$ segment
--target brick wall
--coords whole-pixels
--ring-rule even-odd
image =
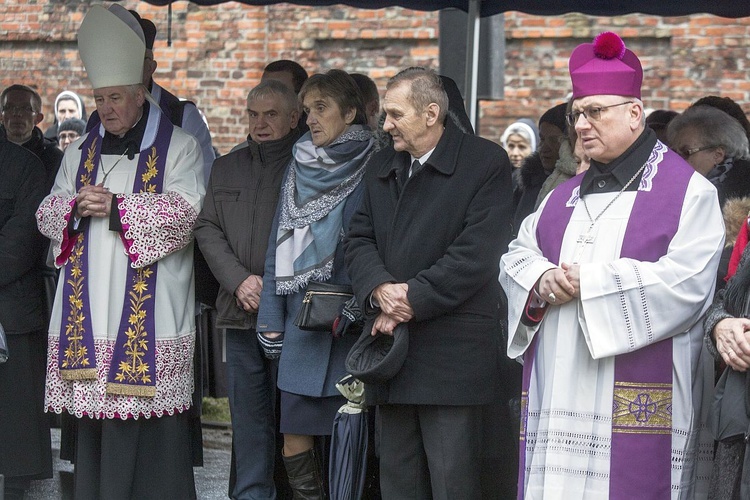
[[[254,7],[231,3],[203,8],[183,1],[174,4],[171,22],[172,44],[167,46],[168,9],[130,0],[121,3],[154,20],[159,31],[155,47],[155,59],[160,63],[154,79],[174,93],[195,101],[207,116],[216,147],[224,154],[246,135],[244,99],[248,90],[258,82],[265,63],[281,58],[298,60],[311,73],[337,68],[369,74],[382,90],[388,78],[401,68],[412,65],[438,66],[438,14],[417,12],[404,9],[360,10],[338,6],[315,8],[287,5]],[[710,93],[732,97],[750,112],[750,70],[747,63],[750,46],[750,18],[732,20],[703,15],[673,18],[636,15],[606,18],[570,14],[545,18],[507,12],[505,19],[506,41],[505,100],[480,103],[480,133],[497,141],[505,126],[518,117],[538,118],[545,109],[563,100],[571,88],[567,76],[567,57],[576,44],[590,41],[599,31],[614,30],[624,36],[629,47],[641,57],[645,70],[644,99],[648,107],[682,109],[697,98]],[[75,33],[91,2],[87,0],[3,0],[0,11],[0,86],[23,82],[36,87],[43,96],[47,113],[42,128],[52,123],[52,102],[59,91],[68,89],[84,94],[87,109],[93,109],[91,94],[76,48]]]
[[[527,116],[537,119],[545,109],[563,101],[571,89],[567,72],[568,55],[577,44],[590,41],[601,31],[615,31],[625,38],[627,46],[638,55],[644,68],[643,98],[645,106],[653,108],[668,108],[680,111],[702,96],[711,94],[731,97],[741,104],[746,112],[750,111],[750,65],[748,59],[750,48],[750,18],[730,19],[704,15],[665,18],[653,16],[632,15],[609,18],[571,14],[544,18],[509,12],[505,19],[506,50],[505,81],[505,100],[482,103],[480,122],[482,134],[493,139],[498,138],[506,126],[515,118]]]

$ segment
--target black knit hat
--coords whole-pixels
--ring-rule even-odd
[[[539,120],[539,126],[543,123],[549,123],[555,126],[564,132],[566,129],[566,103],[562,103],[549,109],[543,114]]]
[[[58,126],[58,133],[65,131],[76,131],[79,135],[83,135],[86,127],[86,122],[80,119],[75,118],[71,118],[61,122]]]
[[[370,334],[375,318],[371,318],[366,322],[362,333],[350,351],[346,359],[346,368],[349,373],[366,384],[378,384],[383,383],[393,378],[401,368],[407,356],[409,339],[408,325],[404,322],[394,327],[393,336],[380,333],[374,336]]]

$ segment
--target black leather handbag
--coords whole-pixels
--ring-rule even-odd
[[[341,313],[343,305],[354,296],[351,286],[334,284],[314,281],[309,281],[301,308],[295,320],[295,325],[302,330],[332,332],[334,322]]]

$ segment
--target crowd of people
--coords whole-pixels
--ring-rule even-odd
[[[1,92],[0,165],[5,175],[0,191],[0,253],[8,259],[0,278],[0,323],[8,338],[9,359],[0,365],[0,467],[6,499],[22,499],[32,480],[52,477],[49,413],[62,416],[62,457],[74,463],[73,497],[80,499],[195,499],[193,467],[202,463],[200,420],[201,385],[196,376],[197,327],[208,303],[215,309],[211,326],[225,331],[226,375],[233,434],[230,499],[328,498],[332,424],[346,399],[336,385],[353,370],[352,353],[369,353],[361,372],[371,428],[362,498],[407,499],[614,498],[684,498],[743,499],[750,495],[750,454],[746,454],[750,410],[746,372],[750,366],[750,228],[750,121],[732,99],[707,95],[682,112],[646,109],[641,98],[643,71],[638,57],[612,32],[575,48],[568,62],[573,93],[535,119],[524,118],[509,125],[498,145],[473,133],[455,82],[426,68],[410,67],[392,76],[382,94],[367,76],[335,69],[311,76],[293,60],[273,61],[247,96],[248,138],[224,156],[217,155],[200,109],[154,82],[156,26],[150,21],[117,5],[91,7],[79,28],[78,45],[97,109],[87,116],[81,96],[65,89],[54,100],[54,123],[42,134],[42,99],[32,87],[15,83]],[[310,331],[305,314],[322,284],[349,295],[321,331]]]

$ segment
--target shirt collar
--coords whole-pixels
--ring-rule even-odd
[[[418,160],[421,165],[424,165],[435,150],[437,146],[430,150],[425,154],[422,156],[418,158],[411,156],[411,159],[410,164],[413,164],[414,160]]]
[[[624,187],[649,158],[657,140],[656,135],[650,128],[646,127],[640,135],[625,152],[608,164],[604,164],[591,160],[589,169],[585,173],[581,183],[580,191],[581,195],[594,192],[605,192],[618,191]],[[604,177],[615,180],[603,191],[596,191],[594,182]],[[634,181],[629,190],[637,190],[638,183]]]
[[[128,152],[128,158],[132,159],[134,155],[140,152],[141,147],[148,120],[150,105],[148,101],[144,101],[142,116],[137,123],[121,137],[116,136],[105,131],[104,137],[102,140],[102,154],[121,154]]]

